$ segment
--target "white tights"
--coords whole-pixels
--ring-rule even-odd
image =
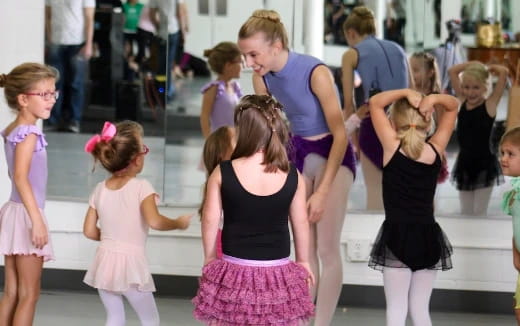
[[[105,326],[124,326],[126,321],[123,299],[123,295],[127,299],[139,318],[142,326],[156,326],[160,325],[160,318],[152,292],[143,292],[133,289],[123,292],[115,292],[98,289],[98,292],[106,311],[107,317]]]
[[[492,186],[490,187],[482,188],[471,191],[460,191],[459,195],[461,207],[461,215],[468,215],[483,216],[487,215],[487,210],[493,188]]]
[[[312,290],[312,294],[316,299],[315,326],[327,326],[331,324],[341,291],[343,274],[340,247],[340,238],[346,213],[348,194],[353,181],[352,171],[344,166],[340,166],[329,191],[322,219],[317,223],[311,225],[310,250],[310,264],[316,279],[316,284]],[[327,160],[316,154],[309,154],[304,161],[303,175],[306,182],[307,196],[311,195],[321,181]]]
[[[413,272],[407,268],[392,268],[384,267],[383,271],[384,287],[386,302],[386,316],[387,326],[405,326],[407,314],[409,312],[414,326],[432,326],[429,311],[429,303],[437,271],[424,269]]]

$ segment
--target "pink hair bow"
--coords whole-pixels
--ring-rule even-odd
[[[94,150],[95,145],[101,141],[105,142],[111,140],[116,134],[116,129],[115,125],[107,121],[107,122],[104,123],[104,126],[102,130],[101,135],[97,134],[91,137],[86,143],[84,148],[85,152],[90,153]]]

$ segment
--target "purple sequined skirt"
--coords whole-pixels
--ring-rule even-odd
[[[266,261],[246,260],[224,255],[221,259],[217,259],[204,266],[197,294],[192,301],[195,306],[193,314],[196,319],[210,325],[230,326],[235,325],[282,325],[297,326],[304,325],[314,314],[314,308],[306,281],[308,274],[303,267],[291,261],[287,258],[273,261]]]
[[[291,146],[289,149],[289,158],[300,172],[302,172],[305,158],[308,154],[313,153],[317,154],[327,159],[329,155],[333,140],[333,135],[328,135],[317,140],[308,140],[301,137],[292,135]],[[356,161],[354,152],[351,143],[349,142],[346,152],[343,158],[342,165],[350,169],[355,177],[356,171]]]
[[[378,138],[373,125],[370,116],[362,120],[360,125],[359,134],[359,146],[364,155],[368,157],[373,164],[381,170],[382,170],[382,166],[383,150],[382,146]]]

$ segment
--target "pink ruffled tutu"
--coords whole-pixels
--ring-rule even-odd
[[[303,267],[287,259],[266,262],[240,259],[224,255],[222,259],[217,259],[204,266],[197,295],[192,301],[195,306],[193,314],[196,319],[210,325],[232,326],[239,325],[258,325],[297,326],[305,324],[314,314],[314,308],[306,281],[308,274]]]
[[[0,253],[3,255],[35,255],[39,257],[43,257],[44,261],[54,260],[54,255],[50,235],[49,233],[48,242],[42,249],[36,248],[32,242],[32,222],[28,213],[23,204],[12,201],[7,201],[0,210]],[[40,212],[45,224],[48,228],[45,216],[40,208]]]
[[[155,292],[155,287],[154,282],[146,259],[144,247],[109,239],[103,239],[98,248],[93,263],[87,271],[83,281],[87,284],[95,288],[111,291],[122,292],[135,288],[144,292]]]

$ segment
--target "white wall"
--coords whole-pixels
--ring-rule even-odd
[[[44,0],[2,0],[2,10],[0,10],[0,42],[1,46],[0,55],[0,73],[7,73],[13,69],[16,65],[29,61],[38,62],[43,62],[44,34]],[[5,202],[9,196],[10,188],[10,184],[6,181],[7,171],[6,164],[4,155],[0,155],[0,202]],[[13,120],[15,116],[13,114],[6,104],[2,87],[0,90],[0,130],[3,130],[6,125]]]

